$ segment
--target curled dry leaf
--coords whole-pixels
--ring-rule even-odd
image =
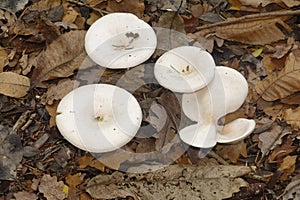
[[[106,8],[108,12],[128,12],[132,13],[136,15],[140,18],[143,16],[145,7],[144,2],[143,0],[123,0],[119,1],[113,0],[108,0],[108,4]]]
[[[255,90],[256,90],[258,94],[260,94],[263,99],[267,101],[274,101],[278,99],[284,98],[296,92],[300,91],[300,50],[296,50],[296,51],[291,52],[287,58],[286,61],[284,69],[280,71],[277,75],[270,75],[263,80],[259,82],[255,85]]]
[[[41,178],[40,184],[38,188],[40,192],[44,194],[44,197],[48,200],[61,200],[65,199],[66,195],[67,194],[63,192],[64,184],[62,181],[57,181],[57,177],[51,177],[50,175],[46,174]]]
[[[290,124],[293,129],[298,130],[300,129],[300,107],[295,108],[297,109],[290,109],[292,108],[287,109],[284,111],[283,112],[282,116],[288,124]]]
[[[133,199],[213,199],[222,199],[231,197],[233,193],[239,191],[239,188],[243,186],[247,186],[247,182],[237,177],[247,174],[252,170],[248,167],[242,166],[210,166],[180,165],[169,165],[162,169],[152,172],[140,174],[133,174],[116,172],[111,175],[99,175],[90,180],[87,186],[87,192],[94,198],[107,199],[111,199],[119,197],[133,197]]]
[[[0,73],[0,94],[3,94],[7,96],[18,98],[24,97],[27,93],[30,87],[30,80],[28,77],[20,75],[16,73],[12,72],[4,72]]]
[[[288,156],[285,158],[284,158],[282,163],[277,170],[279,171],[283,171],[283,174],[281,175],[280,180],[283,181],[287,180],[289,175],[290,175],[295,171],[295,167],[297,156],[297,155],[293,156]]]
[[[273,42],[281,40],[285,38],[283,31],[278,28],[277,24],[281,25],[286,31],[290,32],[291,28],[283,21],[287,18],[281,17],[273,18],[268,18],[246,19],[241,21],[230,23],[226,25],[209,28],[203,30],[199,32],[202,36],[207,36],[212,34],[224,39],[232,41],[240,42],[248,44],[262,45],[269,44]],[[228,22],[235,19],[228,19]],[[253,35],[258,36],[253,38]]]
[[[32,80],[37,86],[42,86],[42,82],[48,80],[60,77],[63,77],[72,75],[74,70],[79,68],[80,64],[78,65],[74,64],[67,67],[65,65],[72,61],[81,55],[83,56],[83,60],[81,59],[79,60],[83,61],[86,56],[81,54],[84,52],[84,38],[86,31],[81,31],[75,30],[64,34],[60,36],[48,46],[45,51],[41,52],[37,62],[37,68],[33,71]]]
[[[237,163],[238,160],[241,154],[245,159],[247,156],[247,150],[246,145],[243,140],[240,142],[235,144],[220,145],[219,144],[217,148],[220,149],[220,154],[224,159],[228,159],[233,163]]]

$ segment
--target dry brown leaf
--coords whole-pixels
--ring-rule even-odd
[[[289,139],[286,141],[281,145],[277,145],[274,149],[274,150],[270,155],[268,158],[269,163],[275,163],[282,162],[284,157],[296,150],[297,148],[296,146],[292,146],[293,142],[293,140],[291,139]]]
[[[281,40],[285,38],[285,34],[278,28],[277,24],[281,25],[287,32],[291,31],[291,29],[284,21],[285,18],[281,17],[273,18],[261,18],[244,20],[240,22],[236,22],[228,25],[214,27],[202,30],[199,33],[204,36],[210,35],[212,34],[223,39],[249,44],[262,45],[269,44],[273,42]],[[229,22],[232,19],[228,19]]]
[[[282,103],[287,104],[293,105],[298,104],[299,106],[300,102],[300,92],[297,92],[280,100]]]
[[[143,16],[145,8],[144,1],[142,0],[123,0],[119,2],[118,2],[115,0],[108,0],[107,11],[112,12],[128,12],[132,13],[136,15],[140,18]]]
[[[280,71],[284,66],[286,58],[285,57],[280,59],[275,58],[274,59],[273,54],[263,54],[262,65],[265,70],[267,74],[271,74],[275,72]]]
[[[49,115],[50,115],[49,126],[52,127],[56,125],[56,119],[55,121],[56,116],[56,112],[59,102],[60,101],[58,101],[54,102],[52,105],[46,104],[46,106],[45,107]]]
[[[82,157],[78,158],[78,164],[81,166],[78,166],[82,169],[86,168],[88,166],[98,169],[103,172],[104,172],[105,168],[105,167],[99,160],[95,159],[92,155],[88,154],[89,155],[86,155]]]
[[[84,174],[78,173],[73,175],[69,174],[67,175],[65,179],[67,185],[71,188],[75,190],[79,189],[76,187],[81,184],[83,182],[84,178]]]
[[[0,45],[0,73],[3,72],[3,68],[9,63],[8,58],[8,54],[6,50],[2,47]]]
[[[282,127],[276,124],[275,124],[271,127],[273,128],[269,131],[264,132],[259,135],[259,140],[258,147],[260,148],[263,155],[267,155],[269,152],[270,151],[274,149],[277,144],[281,144],[282,142],[281,138],[285,135],[290,133],[288,131],[284,131]]]
[[[280,71],[277,75],[270,75],[263,80],[259,82],[255,85],[255,90],[256,90],[258,94],[260,94],[263,99],[267,101],[272,101],[286,97],[298,91],[300,91],[300,51],[296,49],[296,51],[291,52],[287,58],[286,61],[284,69]]]
[[[297,178],[297,176],[293,178],[293,179],[286,187],[282,197],[283,200],[288,200],[295,199],[293,200],[300,199],[300,182],[299,175]]]
[[[116,172],[110,175],[106,175],[102,174],[95,177],[88,182],[87,191],[92,197],[96,198],[113,199],[119,197],[131,197],[136,200],[141,199],[222,199],[232,197],[232,193],[239,191],[239,188],[248,184],[244,180],[237,177],[247,174],[252,170],[248,167],[240,166],[208,166],[184,165],[169,165],[162,169],[156,170],[157,171],[142,174],[134,173],[133,174]]]
[[[74,89],[79,87],[79,82],[76,80],[66,79],[62,79],[56,84],[54,84],[50,85],[46,93],[46,98],[47,104],[52,105],[55,100],[60,100],[66,95]]]
[[[3,94],[7,96],[18,98],[24,97],[27,93],[30,87],[30,80],[28,77],[17,74],[13,72],[3,72],[1,73],[0,74],[0,94]]]
[[[279,0],[239,0],[242,5],[249,6],[257,7],[260,6],[264,7],[269,4],[277,2]]]
[[[17,200],[37,200],[38,198],[38,197],[35,193],[23,191],[18,192],[13,194],[16,199]]]
[[[33,72],[32,79],[36,86],[42,86],[42,81],[48,80],[59,77],[64,77],[67,75],[71,75],[75,69],[80,67],[80,65],[71,66],[67,67],[65,65],[72,61],[76,58],[80,56],[80,55],[84,57],[79,60],[83,61],[85,57],[83,53],[84,51],[84,38],[86,31],[79,31],[75,30],[64,34],[60,36],[54,41],[49,45],[47,46],[46,50],[41,53],[39,58],[37,62],[37,68]],[[59,73],[64,72],[61,74]]]
[[[74,23],[76,19],[79,15],[79,13],[72,7],[68,7],[65,11],[65,13],[62,19],[62,22]]]
[[[46,174],[41,178],[40,184],[38,188],[41,193],[43,193],[47,200],[61,200],[65,199],[66,195],[67,194],[63,192],[64,184],[62,181],[57,181],[57,177],[56,176],[52,177],[50,175]]]
[[[241,154],[245,159],[247,156],[247,150],[246,145],[243,140],[240,142],[235,144],[223,145],[218,145],[218,147],[216,148],[220,149],[220,157],[221,155],[224,159],[228,159],[233,163],[237,163],[238,160]]]
[[[290,175],[295,171],[295,167],[297,156],[297,155],[293,156],[288,156],[285,158],[284,158],[282,163],[277,170],[279,171],[283,171],[283,174],[281,175],[280,180],[283,181],[287,180],[289,175]]]
[[[284,111],[283,112],[282,116],[287,123],[291,125],[291,127],[295,130],[299,130],[300,128],[300,107],[295,108],[297,109],[290,109],[292,108],[287,109]]]

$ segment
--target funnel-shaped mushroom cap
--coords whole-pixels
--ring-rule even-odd
[[[181,140],[186,143],[192,146],[200,148],[210,148],[216,145],[217,141],[216,127],[210,124],[201,124],[197,123],[199,124],[194,124],[186,127],[181,130],[179,132]]]
[[[186,46],[182,46],[173,49],[165,53],[157,60],[155,64],[154,71],[155,77],[160,85],[175,92],[184,93],[189,93],[194,92],[206,86],[214,77],[214,73],[215,63],[212,56],[207,52],[198,47]]]
[[[238,142],[242,140],[248,136],[254,129],[256,124],[254,120],[250,119],[240,118],[237,119],[227,124],[223,127],[218,135],[218,139],[217,142],[222,143],[233,143]]]
[[[142,118],[142,113],[139,105],[135,98],[130,93],[125,90],[115,86],[106,84],[92,84],[77,88],[64,97],[59,104],[57,110],[56,123],[59,130],[66,139],[75,146],[86,151],[97,153],[112,151],[119,148],[129,142],[134,137],[140,126]]]
[[[218,136],[217,133],[216,128],[219,118],[238,109],[243,104],[248,92],[248,84],[244,77],[237,71],[231,68],[219,66],[215,68],[215,77],[208,85],[208,86],[194,93],[188,94],[183,94],[182,103],[183,113],[192,120],[198,122],[197,129],[193,128],[194,129],[188,128],[193,131],[187,134],[187,130],[182,129],[179,133],[181,138],[191,137],[193,142],[194,143],[187,143],[194,146],[203,148],[212,147],[217,141]],[[215,137],[215,143],[211,141]],[[194,134],[201,134],[201,136],[193,135]],[[183,139],[184,141],[188,141],[187,139]],[[198,138],[195,140],[192,138]]]
[[[127,68],[136,66],[147,60],[154,53],[157,43],[156,35],[151,26],[133,14],[129,13],[113,13],[102,17],[92,24],[92,26],[87,31],[85,39],[85,48],[88,55],[92,60],[101,66],[114,69],[121,68]]]

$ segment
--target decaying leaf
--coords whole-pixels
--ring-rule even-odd
[[[63,192],[64,184],[62,181],[57,181],[57,177],[56,176],[52,177],[50,175],[46,174],[41,178],[40,184],[38,188],[41,193],[43,193],[45,198],[47,198],[47,200],[61,200],[65,199],[66,195],[67,194]]]
[[[78,158],[78,164],[80,165],[79,168],[83,169],[89,166],[97,169],[103,172],[104,172],[105,168],[105,167],[99,160],[95,159],[92,155],[88,154],[89,155],[86,155],[82,157]]]
[[[28,77],[20,75],[16,73],[12,72],[4,72],[0,73],[0,94],[3,94],[7,96],[18,98],[24,97],[27,93],[30,87],[30,80]]]
[[[289,131],[285,131],[282,127],[275,124],[271,127],[273,128],[269,131],[264,132],[259,135],[259,142],[258,147],[260,148],[263,155],[267,155],[269,152],[269,151],[274,149],[277,144],[281,144],[282,142],[281,138],[285,135],[290,133]]]
[[[241,154],[245,159],[247,156],[247,150],[246,145],[243,140],[241,142],[234,144],[222,145],[218,145],[218,147],[216,147],[220,149],[220,154],[224,159],[228,159],[233,163],[237,163],[238,160]]]
[[[277,170],[279,171],[283,171],[283,173],[280,178],[281,181],[283,181],[287,180],[289,175],[290,175],[295,171],[295,167],[297,156],[297,155],[293,156],[287,156],[287,157],[283,159],[283,161]]]
[[[300,107],[295,108],[297,109],[290,109],[292,108],[286,109],[287,110],[283,111],[283,115],[282,116],[288,124],[290,124],[293,129],[298,130],[300,129]]]
[[[55,100],[60,100],[71,91],[79,86],[79,82],[75,80],[68,79],[64,79],[55,84],[51,85],[46,93],[46,98],[47,104],[48,104],[52,105]]]
[[[269,163],[273,163],[282,162],[285,156],[286,156],[293,152],[297,149],[297,146],[293,146],[293,140],[291,139],[289,139],[286,141],[281,145],[277,145],[274,150],[270,155],[268,158],[268,161]]]
[[[8,54],[6,50],[2,47],[0,45],[0,73],[3,72],[3,68],[9,63],[8,60]]]
[[[15,172],[16,167],[22,159],[23,157],[23,150],[21,140],[19,136],[15,133],[13,132],[11,128],[4,126],[0,125],[0,180],[12,180],[14,179],[16,175],[16,170]]]
[[[16,12],[24,8],[25,6],[28,2],[28,0],[1,0],[0,3],[0,7],[2,7],[10,10],[14,12]]]
[[[33,72],[32,79],[36,86],[41,86],[43,81],[48,80],[59,77],[63,77],[72,73],[75,69],[81,67],[75,64],[71,68],[64,65],[72,61],[81,55],[84,51],[84,41],[85,31],[79,31],[75,30],[64,34],[60,36],[48,46],[47,46],[46,50],[41,53],[39,58],[37,62],[37,68]],[[64,72],[60,75],[61,72]],[[69,72],[67,73],[65,71]]]
[[[106,9],[110,12],[128,12],[132,13],[136,15],[140,18],[142,18],[144,11],[145,7],[144,2],[143,0],[124,0],[120,1],[112,0],[108,0],[108,4]]]
[[[87,191],[92,197],[97,198],[111,199],[119,197],[123,197],[124,198],[129,196],[135,199],[222,199],[231,197],[233,193],[239,191],[239,188],[247,185],[247,182],[237,177],[247,174],[252,170],[248,167],[242,166],[205,166],[207,167],[191,165],[170,165],[162,169],[156,171],[143,174],[126,174],[118,172],[115,172],[111,175],[99,175],[90,180],[87,187]]]
[[[32,193],[24,191],[19,191],[21,192],[14,193],[14,198],[15,196],[16,200],[37,200],[38,198],[38,196],[34,193]]]
[[[269,44],[276,41],[281,40],[285,38],[285,34],[278,28],[277,23],[283,27],[288,31],[291,31],[290,27],[284,22],[285,18],[281,17],[273,18],[246,19],[239,22],[235,22],[227,25],[219,26],[206,29],[200,31],[201,35],[206,36],[213,34],[223,39],[249,44],[262,45]],[[228,19],[229,21],[233,19]]]
[[[300,199],[300,180],[298,176],[298,179],[296,179],[289,183],[285,189],[284,194],[282,196],[283,200]]]
[[[77,190],[77,186],[81,184],[83,182],[84,178],[84,174],[78,173],[73,175],[69,174],[67,175],[65,179],[66,179],[66,184],[68,184],[68,186],[75,190]]]
[[[270,75],[263,80],[259,82],[255,85],[255,89],[261,96],[264,100],[268,101],[272,101],[286,97],[298,91],[300,91],[300,51],[296,49],[296,51],[291,52],[287,58],[286,61],[284,69],[280,71],[277,75]]]

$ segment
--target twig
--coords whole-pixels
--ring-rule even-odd
[[[208,24],[200,26],[196,28],[196,31],[205,30],[203,29],[208,29],[220,26],[224,26],[227,25],[232,24],[246,20],[260,18],[274,17],[285,16],[299,15],[300,14],[300,10],[291,10],[293,11],[287,10],[289,11],[278,11],[262,13],[248,15],[237,18],[230,18],[225,21],[218,22],[213,24]]]

